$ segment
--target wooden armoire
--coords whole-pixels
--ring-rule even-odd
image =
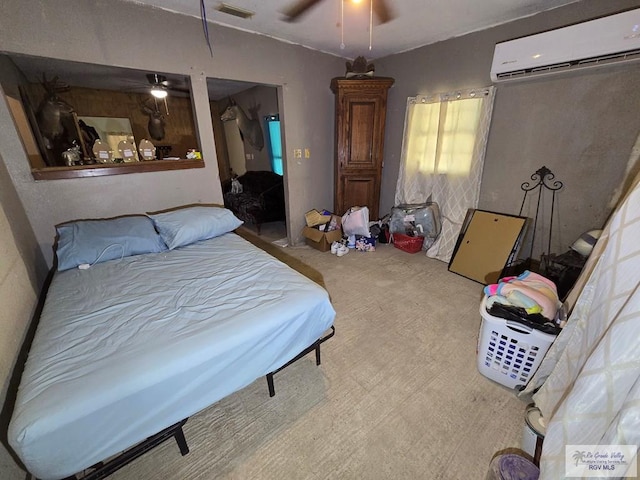
[[[391,78],[380,77],[360,79],[334,78],[331,83],[331,88],[335,95],[335,177],[334,214],[343,215],[351,206],[368,206],[370,220],[377,220],[379,216],[379,204],[383,159],[387,93],[395,80]]]

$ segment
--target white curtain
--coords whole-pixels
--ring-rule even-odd
[[[426,255],[447,262],[451,259],[456,240],[468,208],[477,207],[485,153],[494,98],[494,87],[490,87],[429,96],[417,96],[408,98],[405,122],[405,129],[400,167],[395,196],[395,205],[422,203],[430,199],[438,204],[443,218],[441,235],[429,249]]]
[[[640,261],[640,174],[609,221],[589,261],[594,265],[585,267],[588,278],[578,297],[567,325],[555,341],[525,392],[531,392],[540,387],[533,399],[548,423],[541,460],[541,479],[565,479],[565,445],[640,445],[640,437]]]

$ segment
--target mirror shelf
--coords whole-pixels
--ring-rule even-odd
[[[68,166],[36,168],[31,169],[32,175],[35,180],[47,180],[79,178],[138,173],[199,168],[204,168],[205,165],[203,159],[181,159],[179,160],[155,160],[139,162]]]

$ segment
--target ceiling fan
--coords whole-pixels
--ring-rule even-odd
[[[190,93],[189,88],[175,85],[164,75],[156,73],[147,73],[146,78],[150,89],[149,92],[155,97],[161,99],[166,97],[170,91],[185,93]]]
[[[299,20],[310,9],[322,1],[323,0],[299,0],[295,3],[284,12],[285,20],[289,22],[293,22]],[[372,4],[373,11],[381,24],[391,21],[395,16],[389,7],[386,0],[370,0]]]
[[[149,73],[146,77],[151,87],[149,92],[156,98],[163,99],[168,95],[168,91],[169,83],[164,75]]]
[[[158,100],[164,101],[165,110],[166,114],[169,114],[167,102],[169,91],[174,92],[180,92],[179,96],[185,96],[181,94],[189,94],[190,92],[188,86],[184,87],[173,83],[167,79],[167,76],[157,73],[146,73],[146,77],[148,84],[145,88],[149,90],[147,91],[154,97],[155,103],[155,113],[159,113]]]

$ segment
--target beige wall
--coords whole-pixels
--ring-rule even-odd
[[[242,110],[248,118],[253,118],[250,109],[257,107],[257,116],[264,138],[264,146],[261,151],[251,145],[247,138],[241,136],[237,122],[232,120],[224,123],[224,128],[231,167],[236,175],[241,175],[248,171],[271,170],[268,133],[264,116],[278,114],[278,96],[276,87],[264,85],[259,85],[233,95],[232,99]],[[230,99],[220,99],[219,108],[224,109]]]
[[[4,405],[9,378],[36,304],[36,297],[51,259],[55,224],[69,219],[106,216],[161,209],[184,203],[222,201],[206,89],[206,77],[225,78],[278,86],[278,105],[283,121],[289,231],[297,244],[305,210],[330,206],[333,202],[333,95],[329,88],[330,79],[344,72],[344,60],[263,37],[210,25],[214,54],[213,59],[203,39],[200,20],[114,0],[4,0],[0,17],[0,48],[6,52],[183,74],[191,76],[200,143],[207,167],[203,170],[145,173],[96,178],[35,182],[31,176],[26,155],[5,102],[0,100],[0,286],[0,374],[3,378],[2,401]],[[519,185],[537,167],[545,163],[566,182],[572,204],[561,203],[564,233],[559,246],[601,220],[612,189],[619,182],[638,129],[637,114],[640,109],[636,70],[589,74],[580,80],[551,79],[523,85],[499,84],[481,197],[481,207],[512,212],[519,206]],[[589,0],[498,27],[376,61],[376,74],[397,78],[389,96],[381,211],[391,209],[397,177],[407,96],[490,84],[489,71],[495,42],[638,6],[636,0]],[[574,108],[575,99],[616,94],[609,110],[602,101],[596,109]],[[0,479],[19,478],[19,472],[6,452],[0,448]],[[5,93],[13,96],[10,65],[0,64],[0,79]],[[292,150],[310,148],[311,159],[293,159]],[[609,123],[604,136],[595,118],[620,119]],[[6,435],[6,408],[2,418],[2,436]],[[576,132],[588,118],[589,129]],[[153,25],[151,31],[139,25]],[[164,32],[180,32],[168,37]],[[619,121],[631,117],[633,122]]]
[[[11,184],[2,158],[0,158],[0,306],[0,364],[0,377],[2,381],[0,392],[0,476],[3,480],[24,479],[24,474],[7,450],[6,433],[15,395],[16,384],[21,368],[14,375],[14,368],[19,360],[18,354],[25,339],[36,305],[41,282],[37,271],[43,272],[44,263],[23,209]]]
[[[250,115],[248,108],[259,104],[259,119],[265,141],[263,150],[259,151],[251,146],[245,137],[244,143],[244,153],[254,157],[246,159],[246,170],[250,171],[271,170],[271,165],[270,161],[268,133],[264,117],[268,115],[278,114],[278,105],[277,88],[266,86],[257,86],[234,96],[234,100],[241,106],[247,115]]]
[[[333,197],[333,108],[330,79],[343,70],[343,61],[339,58],[247,33],[210,25],[214,54],[212,58],[202,36],[200,20],[134,4],[102,0],[87,2],[83,0],[8,0],[3,2],[0,18],[0,49],[11,54],[27,54],[66,60],[119,66],[145,70],[190,75],[200,144],[206,164],[204,169],[134,174],[106,177],[35,182],[31,176],[28,159],[5,100],[5,94],[19,99],[14,69],[6,60],[0,63],[0,303],[0,376],[3,384],[0,399],[4,407],[0,422],[0,479],[25,478],[4,446],[13,397],[5,398],[13,369],[35,308],[37,295],[52,259],[52,246],[56,224],[70,219],[111,216],[125,213],[151,211],[182,204],[200,202],[222,202],[206,85],[206,77],[239,80],[279,86],[278,111],[289,120],[285,130],[285,143],[295,148],[309,147],[316,155],[311,160],[295,160],[285,167],[289,181],[287,192],[289,226],[294,242],[299,242],[305,211],[330,205]],[[154,25],[151,30],[139,26]],[[178,32],[169,37],[165,32]],[[15,394],[15,384],[9,391]],[[313,188],[320,184],[327,188]]]
[[[640,129],[637,114],[640,109],[640,91],[637,87],[640,70],[639,63],[627,67],[585,71],[575,75],[550,76],[531,81],[498,83],[480,197],[480,208],[512,214],[518,213],[522,199],[521,185],[541,166],[547,165],[565,185],[565,191],[559,194],[553,230],[552,252],[563,253],[582,232],[602,226],[608,214],[610,197],[621,180],[633,145]],[[594,18],[638,6],[637,0],[586,0],[496,27],[449,40],[376,61],[376,74],[395,77],[396,81],[389,94],[384,170],[382,183],[381,212],[389,211],[393,203],[401,151],[406,99],[410,96],[491,85],[490,68],[496,43]],[[537,231],[535,255],[546,248],[548,232]],[[533,216],[534,208],[523,214]],[[548,213],[542,224],[548,225]]]
[[[294,243],[300,243],[305,210],[331,205],[333,193],[333,100],[329,86],[331,78],[344,72],[344,61],[339,58],[268,38],[214,25],[209,28],[214,54],[212,58],[203,39],[201,20],[135,4],[112,1],[57,0],[6,0],[0,18],[0,49],[15,54],[27,54],[66,60],[114,65],[145,70],[190,75],[199,139],[206,165],[205,169],[134,174],[106,177],[36,182],[31,178],[26,157],[8,111],[0,109],[0,150],[46,259],[50,263],[55,224],[71,219],[97,217],[156,210],[182,204],[200,202],[222,202],[206,85],[206,78],[232,79],[277,86],[282,93],[278,110],[284,119],[284,151],[307,147],[313,153],[310,159],[286,159],[288,227]],[[6,76],[6,67],[1,65],[0,74]],[[153,29],[143,29],[139,25],[153,25]],[[167,37],[166,32],[178,32]]]
[[[8,414],[13,403],[13,394],[7,402],[7,391],[17,356],[26,333],[37,299],[37,293],[30,281],[27,267],[18,250],[4,209],[0,208],[0,306],[0,328],[3,332],[0,336],[0,378],[4,379],[0,394],[0,401],[8,415],[0,417],[3,441],[0,447],[0,477],[4,480],[24,478],[24,473],[16,466],[15,462],[6,449],[6,427],[10,418]]]
[[[278,106],[283,120],[288,227],[293,243],[299,243],[304,211],[333,204],[333,99],[328,86],[331,78],[343,72],[343,59],[216,25],[212,29],[214,57],[210,56],[197,19],[132,4],[101,1],[64,0],[53,2],[42,0],[7,0],[0,18],[0,44],[4,51],[191,75],[199,138],[207,167],[203,170],[144,173],[112,177],[35,182],[29,174],[26,158],[8,112],[0,110],[0,150],[47,261],[51,263],[54,225],[65,220],[155,210],[192,202],[222,202],[206,89],[206,78],[227,78],[278,86]],[[519,184],[544,163],[565,181],[567,194],[560,199],[555,249],[562,250],[579,234],[603,223],[612,186],[619,182],[637,131],[632,120],[640,99],[634,80],[637,68],[631,67],[624,72],[587,73],[555,80],[550,78],[522,84],[499,84],[481,194],[481,207],[516,214],[521,196]],[[392,206],[401,149],[405,107],[408,96],[490,84],[489,73],[494,43],[637,6],[635,0],[584,1],[500,26],[376,61],[376,74],[397,78],[389,95],[381,207],[383,213]],[[310,148],[311,159],[293,159],[292,150]],[[180,32],[179,38],[166,38],[163,25]],[[142,24],[154,24],[154,34],[137,28]],[[108,14],[117,7],[119,16]],[[7,68],[3,65],[0,72],[5,77]],[[617,95],[610,106],[607,98]],[[596,97],[598,104],[587,103]]]

